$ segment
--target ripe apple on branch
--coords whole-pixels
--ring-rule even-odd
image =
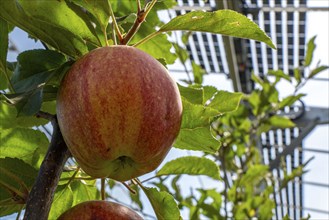
[[[179,132],[182,116],[182,103],[176,83],[170,76],[166,68],[155,59],[139,49],[128,46],[110,46],[96,49],[79,59],[70,69],[62,83],[57,98],[57,115],[60,128],[68,148],[83,170],[92,177],[101,178],[107,177],[120,181],[126,181],[152,171],[157,168],[166,156]]]

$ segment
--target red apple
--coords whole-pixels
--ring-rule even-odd
[[[62,214],[58,219],[59,220],[96,220],[142,220],[142,217],[134,211],[127,207],[116,203],[104,201],[88,201],[79,204],[73,207]]]
[[[168,72],[166,68],[155,59],[141,50],[128,46],[110,46],[96,49],[90,52],[77,61],[71,68],[62,82],[57,99],[57,110],[58,122],[65,141],[72,154],[82,169],[92,177],[100,178],[107,177],[120,181],[125,181],[152,171],[157,168],[166,156],[179,132],[182,118],[182,103],[177,85]]]

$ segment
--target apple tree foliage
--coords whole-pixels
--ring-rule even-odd
[[[211,86],[202,85],[204,71],[197,63],[192,63],[193,75],[187,82],[178,82],[184,108],[182,125],[179,136],[174,144],[175,148],[200,152],[199,156],[186,156],[167,162],[157,170],[152,178],[143,180],[135,179],[124,184],[109,179],[101,181],[101,188],[98,181],[88,176],[76,166],[67,149],[59,131],[55,116],[56,96],[61,80],[74,61],[95,48],[116,44],[125,44],[134,46],[152,55],[164,65],[173,64],[177,58],[184,66],[188,57],[187,51],[176,42],[171,41],[170,35],[177,31],[185,31],[181,41],[186,43],[192,30],[252,39],[266,43],[270,48],[276,48],[269,37],[254,23],[244,16],[233,11],[221,10],[212,12],[196,11],[172,18],[167,24],[160,20],[158,11],[170,9],[177,3],[173,0],[157,1],[130,0],[125,1],[39,0],[2,0],[0,4],[0,144],[0,217],[25,212],[25,219],[40,219],[44,218],[55,219],[62,213],[74,205],[89,200],[108,199],[120,202],[120,198],[110,195],[113,190],[124,185],[135,210],[145,213],[145,195],[154,209],[154,215],[159,219],[180,219],[181,210],[188,210],[190,219],[198,219],[203,216],[213,219],[221,219],[229,217],[240,219],[255,217],[266,219],[271,218],[275,204],[271,195],[277,193],[273,186],[274,180],[268,166],[263,164],[257,146],[257,141],[261,133],[274,128],[287,128],[295,126],[291,120],[276,113],[285,107],[290,106],[304,95],[297,92],[306,80],[301,77],[301,72],[311,64],[313,52],[315,47],[314,38],[309,42],[304,67],[296,68],[294,79],[280,70],[270,71],[263,79],[253,74],[253,79],[258,86],[251,94],[233,93],[219,90]],[[20,52],[15,62],[7,62],[8,44],[8,35],[16,26],[28,33],[31,38],[41,42],[45,48]],[[198,176],[206,176],[226,187],[221,191],[216,188],[199,188],[187,195],[182,193],[183,181],[185,175]],[[295,93],[282,99],[275,85],[282,80],[290,81],[296,88]],[[301,166],[292,173],[285,176],[285,184],[304,172]],[[310,74],[309,79],[328,67],[327,66],[317,66]],[[47,129],[39,129],[50,122],[54,131],[47,133]],[[35,198],[41,201],[40,208],[33,203]],[[228,181],[227,174],[236,176],[232,182]]]

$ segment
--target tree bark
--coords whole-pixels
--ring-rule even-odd
[[[25,213],[24,220],[46,220],[48,217],[54,194],[57,187],[60,176],[63,170],[65,164],[70,155],[70,153],[64,141],[58,125],[57,119],[55,115],[51,121],[53,128],[53,133],[50,145],[41,166],[39,171],[38,176],[30,192],[27,200]]]

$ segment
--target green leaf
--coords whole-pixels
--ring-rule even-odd
[[[82,202],[92,200],[99,200],[100,198],[100,194],[96,186],[94,185],[90,185],[86,184],[81,181],[77,180],[76,180],[70,183],[70,185],[73,193],[73,201],[72,206],[73,206]]]
[[[1,141],[0,149],[1,155],[0,153],[0,158],[10,157],[14,158],[18,158],[22,160],[26,163],[35,167],[39,167],[41,163],[45,153],[48,147],[49,142],[45,134],[37,130],[32,129],[20,128],[16,128],[12,129],[8,129],[0,131],[0,143]]]
[[[29,191],[31,189],[37,175],[37,170],[28,164],[21,160],[16,158],[11,158],[8,157],[4,158],[0,158],[0,205],[0,216],[10,215],[12,213],[20,211],[23,207]],[[0,156],[2,156],[1,152]]]
[[[297,126],[294,124],[296,123],[294,123],[288,118],[284,116],[275,115],[269,118],[269,122],[273,127],[278,128],[289,128]]]
[[[77,58],[88,52],[86,42],[96,45],[101,46],[98,37],[94,34],[95,30],[86,13],[84,13],[82,9],[72,4],[65,1],[50,0],[46,1],[39,0],[29,1],[23,1],[7,0],[5,1],[0,1],[0,11],[1,17],[5,20],[29,33],[32,36],[60,51],[72,57]]]
[[[0,45],[0,73],[4,73],[5,74],[7,66],[7,61],[8,43],[9,43],[8,38],[9,31],[7,22],[0,17],[0,40],[1,38]]]
[[[194,83],[201,84],[202,84],[203,80],[203,75],[207,74],[206,73],[206,72],[201,66],[197,64],[193,61],[192,62],[192,67],[194,78]]]
[[[216,93],[213,99],[207,107],[210,107],[214,109],[220,113],[225,113],[235,111],[238,107],[241,99],[243,95],[242,93],[233,93],[225,91],[218,91],[217,95]]]
[[[275,46],[271,40],[264,31],[259,28],[258,25],[253,22],[245,16],[234,11],[228,10],[219,10],[214,12],[194,11],[190,12],[183,15],[178,16],[174,18],[169,22],[161,27],[159,32],[164,32],[180,30],[208,32],[236,37],[246,38],[255,40],[260,41],[265,43],[272,48],[275,49]]]
[[[68,185],[59,185],[56,190],[53,201],[50,211],[48,219],[57,219],[61,214],[73,206],[74,196],[70,186]]]
[[[257,90],[254,90],[248,97],[248,101],[250,104],[252,108],[252,111],[253,115],[257,115],[261,113],[261,109],[263,106],[261,98]]]
[[[176,43],[173,43],[174,49],[175,47],[175,52],[181,63],[184,64],[188,58],[189,56],[187,50],[183,48]]]
[[[171,52],[172,47],[172,43],[168,40],[168,36],[165,34],[161,34],[141,45],[137,47],[146,52],[152,56],[157,59],[161,58],[165,59],[167,64],[173,64],[177,58],[175,54]],[[162,25],[158,15],[157,10],[161,10],[165,8],[171,4],[169,3],[174,1],[170,0],[166,0],[166,3],[158,2],[148,15],[145,22],[141,25],[139,30],[134,36],[129,44],[133,44],[140,40],[144,39],[151,34],[155,32],[158,27]],[[136,1],[111,1],[112,7],[116,17],[123,17],[137,11],[137,7]],[[127,25],[121,25],[120,27],[124,29],[123,33],[126,32],[126,34],[131,27],[130,23]]]
[[[205,175],[217,180],[220,180],[219,169],[217,165],[211,160],[207,158],[198,157],[192,156],[188,156],[184,157],[181,157],[177,159],[168,162],[157,172],[157,176],[166,175],[179,174],[200,175]]]
[[[177,58],[175,54],[171,52],[172,44],[168,39],[167,35],[163,34],[162,34],[155,37],[143,44],[138,46],[138,48],[149,54],[155,58],[157,59],[161,58],[165,59],[167,64],[173,64]],[[155,31],[155,29],[152,25],[147,22],[145,22],[140,28],[137,34],[135,35],[131,44],[133,44],[140,40],[141,40],[147,36]],[[149,21],[149,15],[147,21]]]
[[[304,66],[306,67],[310,66],[311,63],[313,59],[313,54],[316,47],[315,43],[314,42],[316,38],[316,36],[313,37],[308,41],[307,46],[306,53],[304,61]]]
[[[8,46],[9,42],[8,37],[9,32],[8,23],[0,17],[0,40],[1,38],[0,45],[0,90],[4,90],[9,87],[11,89],[12,89],[9,81],[10,79],[10,74],[8,69],[7,68],[7,61]]]
[[[210,153],[216,153],[220,147],[220,142],[213,137],[210,131],[210,128],[204,127],[201,127],[192,129],[185,128],[181,129],[179,134],[174,144],[174,147],[182,149],[200,151],[202,151]]]
[[[144,206],[142,201],[141,198],[141,192],[140,187],[139,187],[136,185],[132,185],[131,187],[135,192],[135,194],[131,193],[129,195],[133,203],[135,203],[142,211]]]
[[[24,93],[8,94],[4,95],[9,103],[15,106],[15,107],[17,111],[17,117],[24,116],[32,116],[34,115],[41,109],[43,96],[42,89],[36,89]]]
[[[153,188],[147,188],[143,187],[142,189],[148,198],[151,204],[156,215],[158,220],[177,219],[177,220],[181,219],[180,213],[177,205],[173,197],[168,193],[163,191],[159,192],[157,189]]]
[[[202,88],[198,88],[188,87],[182,86],[178,84],[178,87],[180,91],[181,96],[183,97],[189,102],[193,104],[203,104],[203,94],[204,96],[203,90]]]
[[[281,109],[287,106],[291,106],[293,104],[302,97],[306,95],[307,94],[300,94],[296,95],[292,95],[285,98],[279,103],[279,109]]]
[[[17,111],[15,107],[9,105],[2,102],[0,102],[0,131],[6,129],[10,128],[23,127],[31,127],[35,126],[44,125],[50,122],[46,120],[41,118],[38,118],[34,116],[28,116],[16,117],[17,115]],[[41,109],[47,112],[51,112],[53,115],[55,112],[55,103],[53,102],[44,102]]]
[[[180,204],[183,199],[182,192],[180,185],[179,186],[178,182],[181,177],[181,175],[177,175],[172,179],[171,184],[171,186],[174,191],[174,193],[171,193]]]
[[[59,77],[63,71],[66,71],[69,64],[66,62],[66,58],[61,54],[55,51],[47,50],[32,50],[30,51],[26,51],[20,54],[17,59],[18,60],[12,79],[13,86],[15,90],[16,94],[9,94],[3,95],[7,98],[8,102],[16,107],[18,116],[31,116],[38,112],[42,106],[43,98],[43,88],[53,76]],[[56,79],[51,82],[55,84]],[[52,98],[55,99],[55,96]]]
[[[319,73],[323,71],[328,69],[329,67],[329,66],[322,65],[322,66],[317,67],[311,71],[310,76],[309,74],[308,79],[310,79],[317,75]]]
[[[301,82],[302,78],[300,70],[300,68],[294,68],[294,77],[297,83],[298,86]]]
[[[65,63],[66,59],[63,55],[55,51],[49,50],[44,50],[39,49],[33,50],[25,51],[19,54],[17,58],[18,64],[17,62],[16,68],[12,77],[12,81],[14,85],[16,92],[20,92],[29,91],[29,88],[34,88],[39,85],[46,82],[51,76],[55,69],[59,68]]]
[[[269,70],[268,73],[268,75],[272,76],[276,76],[277,78],[281,78],[285,79],[290,82],[291,82],[291,80],[290,76],[286,74],[281,70]]]
[[[249,167],[245,175],[244,174],[240,180],[239,184],[247,186],[247,185],[256,184],[268,174],[268,170],[269,168],[267,165],[257,164],[256,165]]]
[[[6,79],[10,79],[10,76],[7,77],[5,74],[7,74],[1,69],[1,65],[0,68],[0,90],[6,90],[8,87],[8,82],[7,84],[8,80]],[[11,72],[10,71],[8,75],[10,75]]]
[[[253,72],[252,71],[251,79],[256,83],[262,86],[263,86],[264,82],[262,79]]]
[[[88,11],[96,18],[100,25],[101,25],[102,29],[106,29],[107,25],[108,25],[110,16],[109,1],[89,0],[88,1],[82,0],[69,0],[73,3],[82,7]]]
[[[262,203],[258,208],[259,215],[259,219],[272,219],[273,214],[273,210],[276,206],[274,201],[271,199],[266,199],[265,202]]]
[[[210,101],[210,99],[214,97],[214,96],[217,92],[218,91],[216,87],[212,86],[202,86],[202,87],[204,91],[203,98],[203,103],[201,103],[205,105],[208,101]]]

